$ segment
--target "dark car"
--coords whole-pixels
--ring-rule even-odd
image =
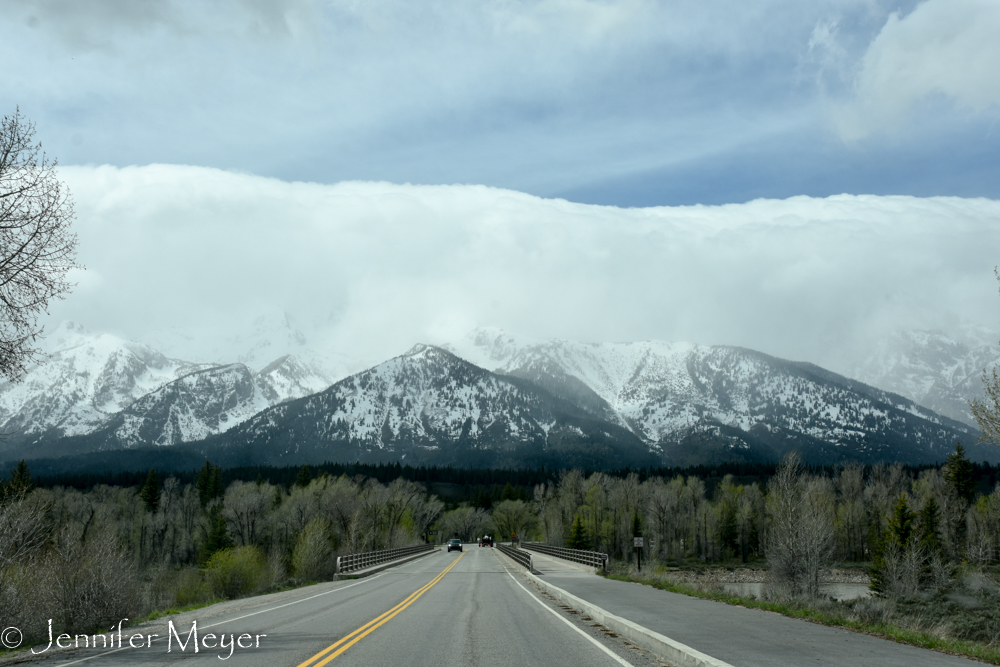
[[[493,547],[493,539],[490,535],[485,535],[480,539],[479,546],[482,547]]]
[[[450,552],[453,550],[463,551],[463,547],[461,539],[451,539],[447,544],[447,551]]]

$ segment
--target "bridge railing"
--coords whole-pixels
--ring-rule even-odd
[[[431,544],[424,544],[415,546],[384,550],[350,554],[336,558],[336,573],[341,574],[364,569],[370,567],[422,552],[433,550],[435,546]]]
[[[527,552],[507,544],[497,543],[496,546],[500,551],[514,560],[519,564],[528,569],[529,572],[533,572],[532,562],[532,558],[531,554]]]
[[[607,571],[608,554],[598,552],[564,548],[540,543],[525,542],[520,545],[524,549],[538,552],[547,555],[602,569],[603,571]]]

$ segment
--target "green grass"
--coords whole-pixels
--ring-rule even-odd
[[[639,583],[666,591],[753,609],[758,609],[833,627],[838,627],[919,647],[971,658],[1000,666],[1000,650],[982,643],[941,637],[927,632],[912,629],[889,623],[864,623],[841,614],[795,605],[741,597],[718,591],[708,591],[681,584],[620,574],[605,574],[607,578],[622,581]]]

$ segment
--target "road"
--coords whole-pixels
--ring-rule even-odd
[[[880,667],[975,667],[979,662],[845,630],[812,623],[772,613],[671,593],[635,583],[621,582],[579,572],[568,571],[565,567],[543,574],[546,581],[601,608],[732,665],[740,667],[842,667],[846,665]],[[541,565],[547,560],[544,556],[534,556]]]
[[[327,583],[277,594],[226,603],[172,617],[176,636],[170,634],[166,618],[137,627],[122,626],[122,648],[75,648],[58,651],[54,647],[38,656],[17,655],[16,660],[30,658],[31,664],[93,667],[129,665],[219,664],[220,655],[229,664],[267,667],[380,666],[393,665],[420,667],[452,664],[501,666],[547,665],[609,666],[632,665],[642,667],[662,664],[650,654],[633,648],[576,615],[565,611],[530,586],[517,569],[493,549],[470,546],[462,553],[440,551],[367,578]],[[195,620],[201,645],[196,655],[189,633]],[[177,639],[188,642],[182,651]]]

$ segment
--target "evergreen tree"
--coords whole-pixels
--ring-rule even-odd
[[[205,507],[213,499],[222,495],[221,468],[217,466],[213,466],[207,459],[205,463],[198,472],[196,478],[195,487],[198,492],[202,507]]]
[[[916,536],[918,543],[925,551],[928,557],[942,552],[942,544],[938,533],[940,522],[940,510],[934,498],[930,497],[921,510],[917,518],[917,532]]]
[[[23,459],[11,470],[11,477],[2,488],[3,496],[8,496],[29,493],[34,487],[34,483],[32,479],[27,465]]]
[[[501,494],[500,501],[512,500],[518,500],[520,495],[509,482],[507,482]]]
[[[225,489],[223,485],[220,466],[213,466],[209,487],[209,500],[223,497]]]
[[[578,513],[574,518],[566,544],[567,548],[576,549],[585,549],[588,544],[586,533],[582,519]]]
[[[141,500],[145,503],[147,509],[154,512],[158,509],[160,490],[159,482],[154,469],[151,468],[144,485],[141,490],[139,495]]]
[[[885,576],[885,556],[890,549],[901,550],[905,549],[914,535],[913,524],[915,516],[910,510],[905,494],[900,494],[886,527],[873,553],[870,571],[870,589],[877,595],[887,594]]]
[[[971,503],[974,496],[975,483],[973,477],[973,466],[965,455],[964,449],[961,444],[956,444],[956,451],[948,457],[944,469],[944,477],[959,498]]]
[[[307,465],[303,465],[299,470],[295,484],[296,487],[304,488],[308,486],[312,479],[311,471]]]
[[[217,551],[234,546],[230,538],[226,529],[225,519],[222,515],[220,506],[217,503],[210,511],[206,539],[200,546],[198,552],[198,560],[203,567]]]

